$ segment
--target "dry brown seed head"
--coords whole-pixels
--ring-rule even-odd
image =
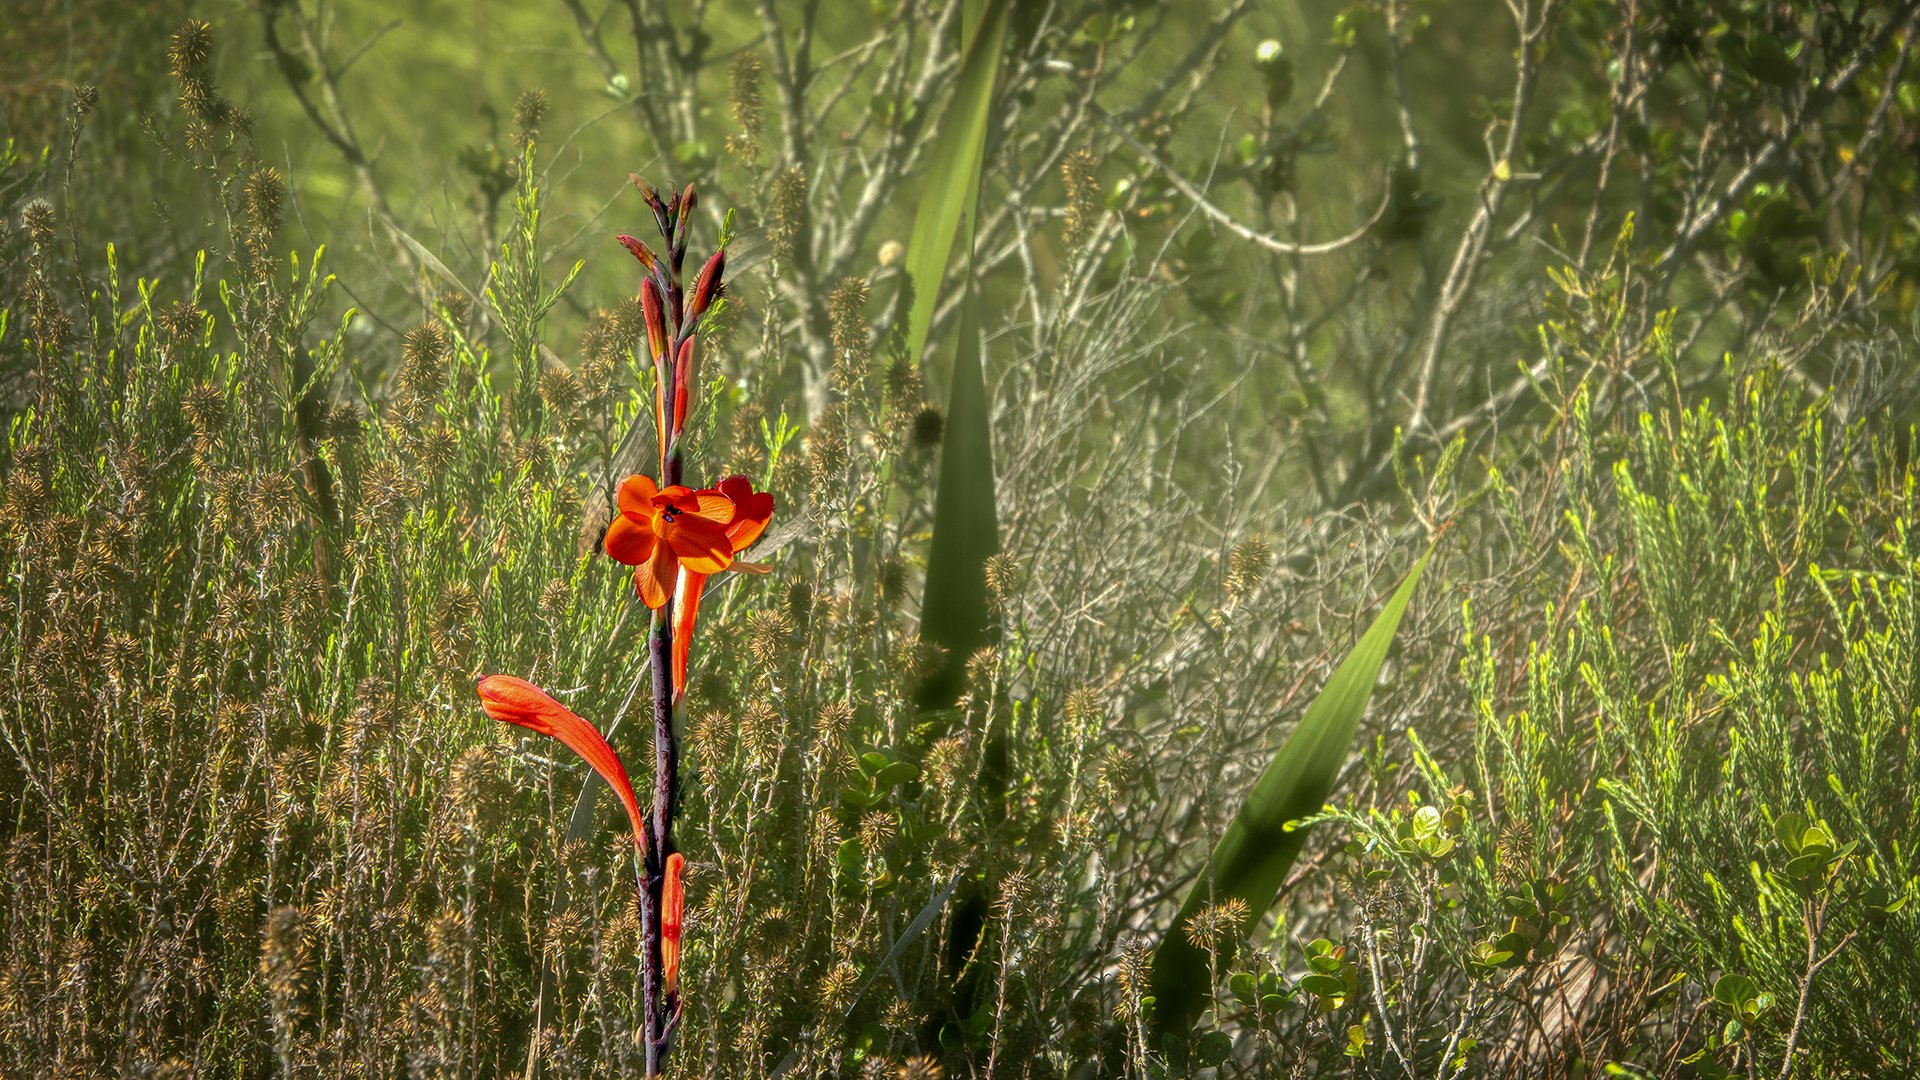
[[[935,787],[948,793],[963,779],[968,767],[968,741],[963,735],[950,735],[935,742],[928,750],[924,760],[924,768],[929,781]]]
[[[536,88],[525,91],[517,98],[513,112],[514,142],[523,147],[537,139],[543,124],[550,111],[550,104],[545,91]]]
[[[735,121],[750,142],[757,140],[762,128],[763,106],[761,82],[765,65],[758,53],[749,48],[736,53],[729,68],[728,81],[728,101]]]
[[[250,172],[245,188],[249,226],[265,233],[271,233],[279,224],[286,189],[284,180],[276,168],[262,165]]]
[[[764,610],[755,612],[748,617],[746,631],[749,653],[757,664],[767,668],[776,667],[789,651],[792,634],[792,626],[789,620],[778,611]]]
[[[1100,186],[1097,175],[1097,163],[1092,154],[1082,148],[1067,156],[1061,164],[1062,177],[1066,191],[1066,223],[1064,241],[1069,249],[1079,249],[1097,228],[1102,214]]]
[[[783,744],[781,719],[771,704],[764,700],[756,700],[748,706],[740,722],[740,736],[742,744],[750,755],[758,762],[764,765],[777,756]]]
[[[842,702],[834,702],[823,706],[817,716],[818,735],[823,742],[837,742],[846,736],[854,720],[854,712],[851,706]]]
[[[944,1069],[937,1060],[929,1056],[916,1056],[906,1060],[899,1069],[899,1080],[944,1080],[945,1075]]]
[[[812,617],[814,596],[812,586],[808,581],[796,580],[789,585],[785,600],[785,614],[795,627],[803,631],[808,627]]]
[[[985,693],[993,684],[999,674],[1000,658],[997,648],[990,646],[983,646],[969,656],[966,666],[966,677],[969,688],[976,693]]]
[[[1237,603],[1243,601],[1255,591],[1265,578],[1272,560],[1272,548],[1264,534],[1256,533],[1237,543],[1229,554],[1229,569],[1225,584],[1225,590],[1230,601]]]
[[[1004,611],[1018,594],[1020,587],[1020,565],[1014,556],[1006,552],[999,552],[989,557],[984,565],[985,582],[996,607]]]
[[[404,390],[410,394],[431,396],[438,393],[444,382],[446,362],[451,352],[451,339],[444,325],[436,319],[409,330],[403,339],[400,378]]]
[[[768,232],[775,254],[781,258],[791,258],[797,250],[797,241],[807,225],[807,179],[803,169],[795,165],[783,171],[775,177],[770,190],[770,220]]]
[[[836,964],[821,980],[820,993],[820,1003],[823,1012],[834,1013],[842,1011],[849,1005],[859,983],[859,973],[851,963],[843,961]]]
[[[878,858],[892,841],[897,833],[898,821],[891,810],[873,810],[862,816],[859,828],[859,838],[862,851],[870,859]]]
[[[906,356],[895,356],[888,364],[885,377],[886,404],[893,413],[910,422],[925,392],[918,367]]]
[[[822,808],[815,811],[809,830],[810,849],[817,858],[831,858],[836,852],[843,840],[840,823],[836,812],[830,808]]]
[[[540,611],[549,619],[557,620],[563,617],[571,605],[574,593],[573,587],[567,580],[556,577],[548,581],[542,590],[539,602]]]
[[[842,279],[834,288],[828,300],[830,331],[837,361],[862,375],[871,356],[871,329],[865,311],[869,293],[868,284],[864,278],[854,275]]]
[[[1023,871],[1015,871],[1002,878],[996,893],[996,913],[1004,918],[1020,917],[1031,913],[1030,901],[1035,897],[1036,890],[1032,879]]]
[[[44,247],[52,241],[54,234],[55,214],[52,206],[46,199],[36,198],[27,203],[22,212],[22,224],[32,243],[37,246]]]

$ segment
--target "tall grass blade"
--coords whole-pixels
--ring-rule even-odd
[[[1305,829],[1289,829],[1286,823],[1319,812],[1331,793],[1396,632],[1432,550],[1428,549],[1324,687],[1249,793],[1246,803],[1233,818],[1156,951],[1152,970],[1159,1025],[1166,1032],[1184,1032],[1210,993],[1210,970],[1207,955],[1189,940],[1184,930],[1190,918],[1207,905],[1235,898],[1245,901],[1249,913],[1243,930],[1256,924],[1273,904],[1305,841]]]

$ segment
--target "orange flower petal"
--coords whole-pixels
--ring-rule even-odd
[[[692,639],[697,619],[698,610],[707,575],[693,571],[682,565],[676,586],[673,612],[672,683],[676,702],[685,692]]]
[[[629,513],[642,517],[649,517],[653,511],[652,501],[659,490],[653,479],[643,474],[634,474],[626,479],[619,487],[617,499],[618,507],[623,514]]]
[[[754,492],[751,482],[745,476],[731,476],[721,481],[717,488],[734,506],[734,515],[728,526],[727,532],[735,552],[743,551],[759,539],[769,524],[775,508],[774,499],[770,493]]]
[[[636,591],[648,608],[657,610],[665,606],[670,596],[677,564],[670,547],[661,542],[655,546],[652,556],[647,562],[636,567],[634,578]]]
[[[692,513],[680,513],[670,522],[661,519],[659,529],[662,539],[687,568],[699,573],[710,574],[725,570],[732,559],[733,549],[727,535],[725,525]]]
[[[484,711],[494,720],[521,726],[557,739],[585,760],[615,791],[627,812],[637,846],[643,850],[646,846],[644,821],[634,792],[623,764],[615,751],[592,725],[567,709],[532,683],[512,676],[495,674],[480,679],[477,689]]]
[[[684,909],[684,877],[685,859],[681,853],[675,852],[667,857],[661,905],[661,942],[663,989],[668,994],[676,993],[680,962]]]
[[[698,504],[695,491],[683,485],[675,484],[659,490],[651,499],[650,505],[655,510],[673,509],[686,512],[697,510]]]
[[[737,509],[733,500],[717,489],[704,489],[693,493],[691,500],[693,505],[692,514],[719,525],[723,528],[729,526],[736,516]]]
[[[643,565],[652,558],[657,543],[648,519],[622,513],[617,515],[609,528],[604,541],[604,547],[607,554],[618,562],[633,566]]]

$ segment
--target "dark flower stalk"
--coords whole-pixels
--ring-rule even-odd
[[[619,758],[597,731],[532,685],[507,676],[489,676],[479,688],[488,715],[556,737],[580,754],[619,792],[633,824],[638,858],[645,1073],[660,1076],[682,1008],[680,985],[685,859],[674,847],[672,827],[679,799],[679,749],[673,714],[685,691],[692,637],[706,578],[730,570],[762,572],[769,568],[737,558],[763,534],[774,512],[774,499],[738,475],[696,490],[683,484],[686,450],[682,437],[697,381],[701,323],[723,292],[724,246],[702,265],[690,294],[683,286],[682,272],[696,197],[692,187],[664,198],[637,176],[633,178],[653,213],[666,254],[627,234],[617,237],[647,272],[640,289],[647,350],[656,379],[654,408],[659,449],[659,479],[637,474],[624,479],[618,491],[618,512],[603,541],[609,557],[632,567],[636,594],[652,610],[647,653],[653,681],[655,777],[651,806],[641,812]]]

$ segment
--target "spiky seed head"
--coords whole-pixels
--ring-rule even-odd
[[[1076,250],[1082,247],[1098,226],[1102,214],[1100,186],[1097,175],[1097,163],[1092,154],[1083,148],[1069,154],[1060,167],[1066,192],[1065,225],[1064,242],[1069,249]]]
[[[280,221],[286,189],[284,179],[276,168],[264,164],[252,170],[245,185],[247,210],[250,227],[268,234],[276,229]]]
[[[525,91],[517,97],[513,111],[513,136],[515,143],[523,148],[538,138],[542,126],[550,111],[550,104],[545,91],[536,88]]]
[[[1020,590],[1020,565],[1014,556],[1005,552],[999,552],[988,558],[984,565],[985,581],[994,607],[1002,612],[1008,609]]]
[[[922,763],[929,783],[942,792],[950,792],[964,779],[968,764],[968,743],[966,737],[959,735],[950,735],[937,740],[928,750]]]
[[[813,614],[814,596],[812,585],[807,581],[796,580],[789,585],[785,599],[785,613],[796,629],[804,632],[810,623]]]
[[[764,700],[755,700],[742,714],[740,722],[740,738],[744,747],[757,764],[764,766],[771,763],[783,747],[782,731],[783,725],[780,716],[771,704]]]
[[[859,827],[859,840],[862,851],[870,859],[878,858],[896,836],[898,823],[892,810],[876,809],[862,816]]]
[[[22,212],[22,225],[32,243],[37,247],[45,247],[51,243],[54,235],[55,213],[51,204],[44,199],[36,198],[27,203]]]
[[[402,365],[400,375],[403,388],[409,393],[419,395],[432,395],[438,393],[444,382],[446,361],[451,351],[451,340],[445,327],[436,319],[409,330],[403,339],[402,350]]]
[[[802,167],[794,166],[783,171],[775,177],[770,189],[768,235],[776,256],[783,259],[790,258],[796,253],[798,239],[807,226],[807,177]]]
[[[735,121],[749,140],[757,140],[762,128],[763,110],[762,81],[765,65],[759,54],[751,49],[744,49],[736,54],[729,67],[728,80],[728,101]]]
[[[1017,918],[1031,914],[1030,902],[1037,892],[1032,880],[1024,871],[1015,871],[1002,878],[997,889],[995,908],[997,914],[1003,918]]]
[[[169,41],[168,56],[170,73],[177,78],[185,78],[203,66],[210,57],[213,41],[210,24],[200,19],[191,19],[173,33]]]
[[[275,908],[269,914],[263,932],[263,943],[258,967],[259,973],[270,995],[278,1002],[290,1003],[300,992],[305,971],[307,951],[300,908],[288,905]]]
[[[922,450],[931,450],[941,445],[944,435],[944,414],[937,405],[930,402],[923,404],[913,417],[912,430],[912,444]]]
[[[822,807],[814,813],[809,830],[809,847],[814,856],[821,859],[831,858],[837,851],[844,839],[837,813],[832,808]]]
[[[850,730],[854,719],[854,711],[849,704],[842,702],[831,702],[822,707],[817,716],[817,733],[823,742],[837,742],[845,737]]]
[[[871,356],[871,328],[864,309],[869,295],[868,283],[863,277],[853,275],[842,279],[835,287],[829,297],[828,310],[831,337],[836,356],[836,363],[845,369],[845,376],[837,368],[835,376],[850,382],[863,376]]]
[[[944,1080],[945,1074],[944,1069],[936,1059],[928,1056],[917,1056],[908,1059],[900,1066],[898,1074],[900,1080]]]
[[[852,997],[858,988],[860,977],[857,969],[848,961],[840,961],[820,981],[820,1002],[823,1013],[837,1013],[843,1011],[851,1002]]]
[[[1242,602],[1254,592],[1264,580],[1272,561],[1272,548],[1264,534],[1256,533],[1236,543],[1230,553],[1225,588],[1229,600],[1235,603]]]

